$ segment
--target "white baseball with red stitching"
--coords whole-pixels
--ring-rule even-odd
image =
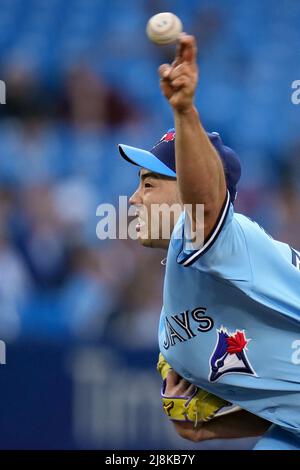
[[[168,12],[164,12],[155,15],[150,18],[147,24],[146,32],[150,40],[155,43],[160,45],[164,45],[171,44],[177,41],[182,30],[182,23],[180,19],[172,13]]]

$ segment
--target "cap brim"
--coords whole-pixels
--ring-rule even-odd
[[[155,155],[148,151],[136,148],[122,144],[117,145],[120,153],[123,158],[129,162],[138,166],[149,170],[155,173],[167,176],[176,178],[176,173],[159,160]]]

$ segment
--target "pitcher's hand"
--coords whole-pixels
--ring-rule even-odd
[[[160,82],[162,91],[165,96],[174,110],[180,113],[188,112],[193,106],[195,93],[198,82],[197,49],[195,37],[184,33],[182,33],[177,46],[176,56],[174,61],[171,65],[167,64],[164,64],[159,67]]]

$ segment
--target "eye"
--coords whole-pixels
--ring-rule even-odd
[[[145,182],[145,188],[149,188],[153,187],[151,183],[149,182]]]

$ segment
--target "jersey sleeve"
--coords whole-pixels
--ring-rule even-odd
[[[229,280],[244,281],[251,281],[251,268],[245,236],[244,232],[237,218],[228,193],[219,217],[212,232],[199,249],[195,250],[190,248],[190,244],[187,227],[186,218],[183,214],[180,222],[182,233],[181,246],[177,258],[177,262],[185,267],[192,267],[204,272],[208,272]]]
[[[275,240],[258,224],[246,216],[235,212],[232,204],[227,200],[214,229],[209,237],[197,251],[189,249],[190,239],[185,233],[184,216],[179,220],[182,236],[180,240],[176,240],[176,262],[185,267],[190,267],[218,278],[222,281],[229,282],[242,291],[250,298],[270,308],[280,311],[300,323],[299,309],[300,301],[300,254],[286,243]]]

